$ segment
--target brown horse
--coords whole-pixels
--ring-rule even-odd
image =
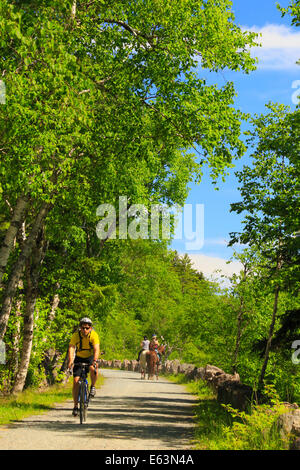
[[[159,360],[159,359],[154,348],[153,348],[150,343],[150,349],[147,354],[146,357],[148,369],[148,379],[152,380],[154,378],[154,374],[156,375],[156,379],[158,380]],[[165,352],[165,347],[166,346],[162,345],[157,347],[157,350],[161,357]]]

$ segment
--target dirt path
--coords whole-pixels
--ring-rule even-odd
[[[91,401],[89,406],[87,422],[83,425],[79,425],[79,418],[72,417],[71,413],[73,404],[71,400],[44,414],[27,418],[15,424],[0,428],[0,449],[5,450],[41,449],[46,450],[75,450],[79,449],[112,450],[185,450],[192,448],[193,430],[193,407],[196,403],[196,398],[187,392],[184,387],[170,382],[163,378],[156,381],[141,380],[139,373],[114,370],[105,370],[101,371],[106,378],[105,383],[97,393],[96,397]]]

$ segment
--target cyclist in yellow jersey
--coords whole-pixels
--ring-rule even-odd
[[[98,375],[98,370],[97,361],[99,357],[100,347],[99,335],[92,329],[92,322],[89,318],[85,317],[80,320],[80,330],[76,331],[72,336],[69,344],[68,355],[68,368],[70,369],[74,362],[73,373],[73,397],[74,403],[73,416],[78,415],[78,401],[80,366],[81,363],[89,364],[90,368],[91,385],[90,396],[92,399],[96,393],[95,385]]]

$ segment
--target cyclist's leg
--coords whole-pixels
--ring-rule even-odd
[[[95,386],[98,376],[98,366],[94,367],[92,364],[92,359],[91,357],[90,370],[91,385],[90,392],[90,397],[92,398],[95,396],[96,392]]]
[[[74,404],[74,407],[76,407],[78,406],[78,402],[79,386],[79,381],[80,377],[79,376],[75,376],[73,379],[73,388],[72,392]]]
[[[90,377],[91,381],[91,386],[93,386],[94,388],[98,375],[98,366],[94,367],[93,364],[93,356],[91,356],[87,359],[87,363],[89,364]]]
[[[94,366],[90,366],[90,370],[91,384],[93,386],[95,386],[98,376],[98,367],[95,368]]]

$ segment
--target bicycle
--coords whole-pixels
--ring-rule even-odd
[[[81,366],[79,382],[79,391],[78,398],[79,408],[80,424],[81,424],[86,421],[87,415],[87,409],[89,404],[89,400],[88,381],[87,379],[89,371],[89,364],[86,364],[82,363]]]

